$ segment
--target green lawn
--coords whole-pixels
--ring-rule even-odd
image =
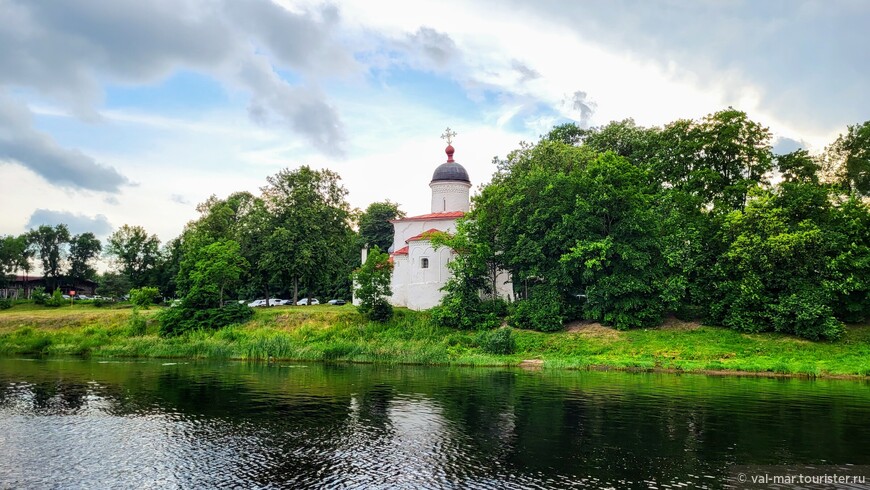
[[[384,325],[365,321],[352,306],[287,306],[257,309],[254,318],[244,325],[172,338],[159,338],[153,309],[139,312],[147,325],[144,332],[131,322],[132,308],[101,308],[79,304],[55,309],[22,304],[0,312],[0,355],[87,355],[101,357],[158,357],[315,360],[393,363],[514,366],[528,360],[540,360],[545,368],[663,369],[690,372],[719,371],[828,376],[870,376],[870,325],[850,325],[844,338],[836,342],[813,342],[779,334],[744,334],[721,328],[671,322],[660,328],[622,332],[595,324],[578,324],[565,331],[550,334],[514,329],[517,351],[510,355],[489,355],[480,348],[478,332],[458,331],[430,325],[427,314],[399,309],[394,319]]]

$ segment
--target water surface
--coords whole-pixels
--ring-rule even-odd
[[[721,488],[730,465],[828,464],[870,465],[870,384],[860,381],[750,378],[690,375],[319,364],[264,364],[193,362],[0,359],[0,487],[28,488],[383,487],[418,488],[628,488]]]

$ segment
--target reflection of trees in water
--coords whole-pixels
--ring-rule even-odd
[[[412,485],[411,476],[451,485],[512,476],[539,481],[543,474],[571,479],[594,474],[597,482],[681,480],[687,474],[720,474],[728,465],[819,461],[870,463],[870,455],[861,449],[870,437],[870,407],[865,385],[826,394],[832,385],[764,380],[708,379],[703,377],[652,376],[617,373],[548,373],[486,369],[452,369],[342,365],[297,367],[235,363],[162,366],[160,362],[97,366],[92,363],[29,363],[25,368],[0,359],[0,409],[72,415],[96,408],[109,415],[162,415],[159,451],[173,451],[164,457],[192,460],[204,458],[213,466],[200,476],[205,483],[244,481],[251,486],[325,484],[377,482]]]

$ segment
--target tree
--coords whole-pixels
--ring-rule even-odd
[[[118,271],[127,277],[133,287],[140,287],[149,284],[150,274],[158,263],[160,242],[156,235],[148,235],[144,228],[140,226],[130,226],[125,224],[111,235],[108,239],[106,250],[107,254],[114,257]]]
[[[102,249],[100,241],[90,232],[86,232],[72,237],[69,244],[69,265],[68,276],[74,282],[86,279],[93,280],[96,275],[96,270],[90,263],[98,257]]]
[[[838,136],[834,143],[826,148],[824,159],[824,168],[828,180],[841,186],[852,195],[863,197],[870,197],[870,120],[861,124],[848,126],[847,132]]]
[[[268,185],[262,188],[264,206],[270,217],[270,233],[266,239],[269,246],[262,255],[263,264],[272,274],[271,279],[280,287],[294,291],[293,298],[294,304],[298,299],[297,293],[300,286],[304,288],[310,301],[313,291],[322,288],[337,276],[343,276],[349,282],[352,266],[347,262],[344,248],[336,245],[352,236],[350,228],[350,207],[346,200],[347,191],[340,183],[340,176],[329,170],[314,170],[306,166],[293,170],[285,169],[267,179]]]
[[[355,271],[354,276],[357,285],[356,296],[360,301],[358,311],[370,319],[383,322],[389,319],[392,315],[392,308],[386,298],[392,294],[390,286],[391,280],[392,265],[389,255],[375,246],[369,250],[365,263]]]
[[[132,287],[129,278],[125,275],[115,272],[106,272],[98,277],[98,281],[99,285],[96,291],[97,294],[115,299],[122,298],[127,295]]]
[[[39,257],[45,278],[50,290],[56,289],[58,281],[62,268],[66,253],[65,247],[70,240],[70,234],[66,225],[62,224],[54,226],[42,225],[35,229],[33,229],[27,234],[29,243]]]
[[[393,226],[389,221],[395,219],[404,217],[405,213],[399,210],[399,204],[388,201],[371,203],[359,217],[359,232],[362,245],[371,247],[378,246],[381,250],[386,251],[392,246],[394,233]]]
[[[248,262],[241,256],[239,243],[231,240],[222,240],[207,245],[186,256],[182,262],[178,275],[179,292],[182,296],[182,300],[187,307],[210,308],[221,307],[224,303],[224,294],[227,289],[237,286],[242,276],[249,266]]]
[[[30,261],[33,256],[33,250],[29,248],[28,239],[27,234],[18,236],[6,235],[0,238],[0,281],[4,281],[8,275],[14,274],[18,270],[30,271]]]

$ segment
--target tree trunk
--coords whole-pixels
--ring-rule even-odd
[[[296,305],[298,300],[298,278],[294,276],[293,297],[293,305]]]

